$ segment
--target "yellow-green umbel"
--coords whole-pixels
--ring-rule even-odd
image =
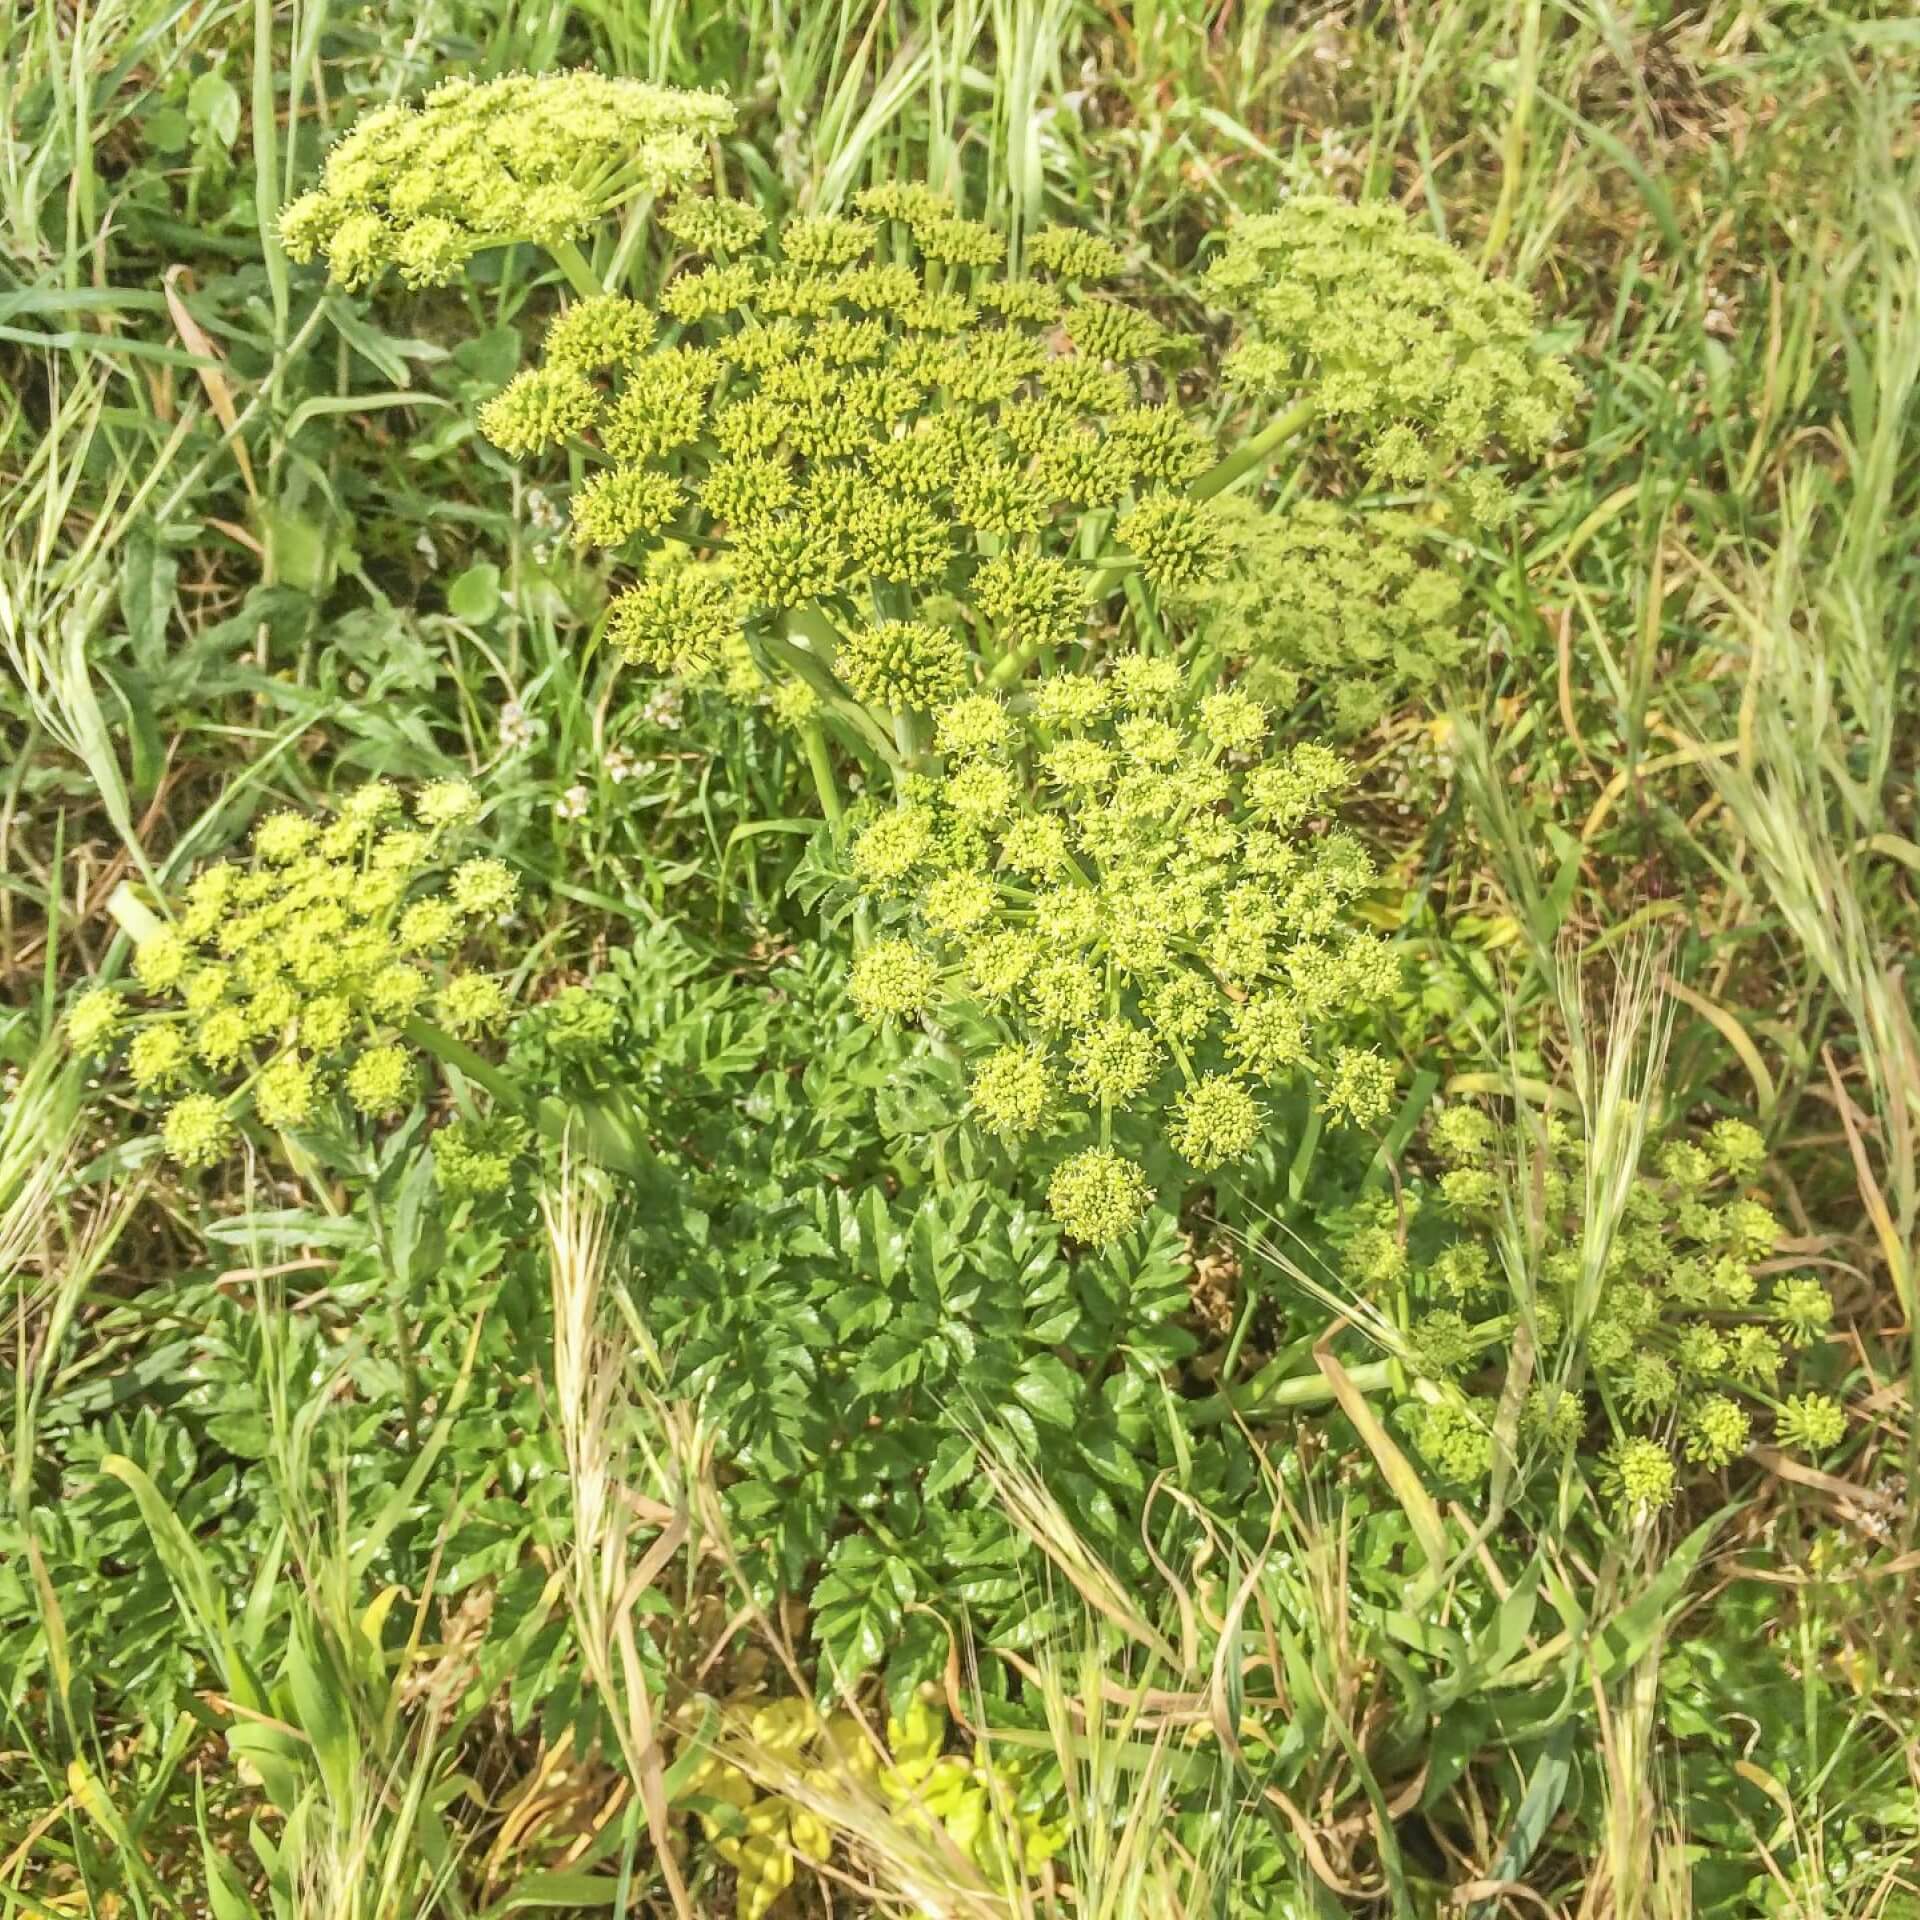
[[[1324,821],[1351,774],[1341,760],[1310,744],[1251,761],[1268,728],[1264,710],[1244,696],[1190,703],[1180,667],[1170,658],[1128,652],[1101,673],[1044,676],[1017,703],[971,692],[934,711],[934,735],[949,755],[944,773],[911,781],[911,792],[852,835],[849,869],[888,931],[853,968],[854,1003],[873,1018],[909,1010],[884,1004],[883,983],[911,978],[911,1012],[970,1050],[989,1034],[971,1071],[973,1120],[1000,1138],[1097,1132],[1105,1206],[1146,1193],[1146,1179],[1121,1180],[1111,1130],[1122,1124],[1165,1140],[1196,1173],[1216,1173],[1257,1147],[1267,1118],[1257,1085],[1319,1080],[1330,1119],[1376,1127],[1388,1108],[1394,1074],[1379,1053],[1336,1043],[1339,1023],[1368,1015],[1398,989],[1399,960],[1357,912],[1376,875],[1356,842]],[[1090,1191],[1062,1184],[1087,1224]]]
[[[209,1168],[231,1151],[248,1114],[269,1130],[298,1131],[348,1110],[381,1121],[406,1109],[419,1081],[409,1023],[434,1013],[468,1039],[502,1025],[509,1003],[497,979],[457,966],[458,951],[514,905],[518,880],[500,860],[478,856],[449,867],[449,856],[483,804],[470,782],[454,779],[430,782],[416,793],[410,821],[399,790],[378,780],[347,793],[329,819],[286,809],[266,814],[253,829],[249,862],[220,861],[200,869],[175,905],[173,921],[148,930],[135,949],[132,992],[94,988],[77,1003],[67,1027],[76,1050],[99,1055],[124,1043],[127,1074],[140,1093],[173,1097],[160,1130],[166,1152],[184,1168]]]
[[[566,445],[583,470],[572,495],[576,539],[639,569],[637,587],[616,580],[612,630],[626,657],[660,672],[699,679],[728,648],[726,635],[709,636],[709,612],[630,599],[655,589],[665,542],[716,561],[734,631],[804,632],[806,645],[867,705],[916,716],[946,702],[991,669],[1010,681],[1027,658],[1079,644],[1099,573],[1089,556],[1114,541],[1155,589],[1201,585],[1225,564],[1227,517],[1182,490],[1217,459],[1212,437],[1177,396],[1173,376],[1181,343],[1156,320],[1092,285],[1122,265],[1107,243],[1057,230],[1035,237],[1023,277],[1000,236],[925,189],[884,186],[860,192],[850,213],[798,216],[773,229],[735,202],[681,199],[663,216],[669,231],[693,251],[659,292],[654,314],[598,293],[573,302],[551,323],[542,364],[521,373],[481,410],[481,431],[515,459],[543,459]],[[942,633],[940,645],[862,670],[878,644]],[[750,672],[722,684],[758,686]]]
[[[1566,365],[1541,347],[1530,296],[1512,283],[1484,275],[1466,256],[1386,203],[1349,204],[1326,196],[1301,195],[1276,211],[1237,222],[1204,277],[1208,293],[1243,319],[1246,332],[1227,360],[1229,378],[1271,403],[1290,404],[1336,425],[1379,481],[1413,487],[1466,470],[1461,482],[1475,511],[1496,517],[1504,490],[1493,465],[1506,449],[1531,457],[1544,451],[1560,431],[1579,390]]]
[[[1111,1149],[1093,1148],[1072,1156],[1059,1166],[1048,1187],[1048,1202],[1053,1214],[1069,1237],[1092,1247],[1103,1246],[1123,1236],[1135,1226],[1154,1196],[1142,1169]]]
[[[349,287],[366,286],[393,269],[411,286],[443,284],[457,278],[477,252],[521,240],[558,248],[577,242],[603,217],[639,196],[661,194],[696,177],[706,165],[707,142],[732,127],[735,112],[725,97],[579,71],[510,75],[483,82],[448,79],[416,106],[398,102],[366,112],[328,154],[318,187],[289,203],[281,218],[281,241],[294,260],[325,257],[332,278]]]

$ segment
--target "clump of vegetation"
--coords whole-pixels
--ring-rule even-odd
[[[1205,1913],[1254,1920],[1343,1911],[1894,1915],[1920,1855],[1910,1747],[1920,1188],[1912,983],[1915,273],[1912,49],[1838,4],[1803,34],[1765,16],[1422,10],[1080,9],[551,8],[443,7],[354,22],[324,8],[37,10],[9,43],[0,440],[0,838],[0,1275],[9,1286],[0,1538],[0,1897],[37,1915],[387,1916]]]
[[[887,1723],[883,1740],[847,1711],[825,1718],[805,1699],[782,1700],[743,1711],[736,1737],[747,1764],[737,1764],[712,1745],[694,1744],[690,1790],[715,1804],[702,1821],[721,1857],[738,1870],[734,1909],[739,1920],[759,1920],[793,1886],[800,1861],[824,1863],[831,1857],[835,1829],[808,1805],[816,1798],[866,1808],[897,1824],[904,1840],[925,1839],[950,1848],[990,1886],[1019,1887],[1061,1849],[1064,1832],[1016,1805],[1021,1785],[1017,1764],[946,1752],[946,1715],[917,1696]]]

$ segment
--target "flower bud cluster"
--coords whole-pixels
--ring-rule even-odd
[[[250,861],[207,865],[189,884],[170,922],[138,943],[132,969],[137,995],[98,987],[81,996],[67,1016],[69,1042],[83,1055],[119,1055],[138,1092],[171,1097],[160,1130],[168,1154],[185,1167],[210,1167],[230,1153],[246,1115],[272,1131],[297,1131],[350,1111],[369,1120],[388,1120],[411,1106],[420,1077],[407,1023],[428,1015],[457,1037],[472,1038],[502,1026],[511,1008],[498,979],[457,965],[460,947],[513,908],[518,882],[502,861],[485,856],[455,860],[458,839],[480,814],[481,797],[465,780],[442,780],[416,790],[409,813],[397,788],[377,780],[350,792],[327,821],[286,810],[264,816],[252,833]]]
[[[482,409],[481,431],[516,458],[569,444],[600,467],[573,495],[576,540],[643,562],[642,579],[614,601],[615,629],[696,635],[684,648],[656,640],[628,652],[660,671],[698,676],[719,658],[715,627],[819,607],[848,637],[842,660],[855,698],[927,712],[947,694],[969,616],[979,650],[1032,652],[1074,644],[1083,632],[1093,571],[1082,536],[1093,516],[1157,591],[1201,586],[1228,560],[1225,510],[1187,499],[1184,486],[1215,461],[1214,444],[1169,397],[1168,368],[1179,341],[1153,318],[1092,287],[1123,265],[1114,249],[1063,230],[1042,232],[1028,247],[1034,278],[1007,278],[1003,237],[927,191],[878,187],[857,195],[854,215],[794,217],[770,235],[731,202],[682,199],[664,222],[695,254],[659,293],[656,312],[613,296],[578,303],[553,322],[540,365],[519,375]],[[657,609],[654,577],[663,539],[723,555],[729,605]],[[953,627],[947,639],[929,640],[929,623]]]
[[[331,278],[348,287],[364,287],[392,268],[411,286],[443,285],[459,276],[474,253],[520,240],[548,246],[577,240],[606,214],[640,194],[659,194],[696,176],[705,164],[707,142],[732,128],[735,111],[722,95],[662,87],[582,70],[542,75],[510,74],[485,82],[449,78],[415,107],[398,102],[364,114],[328,154],[320,186],[290,202],[281,216],[281,240],[292,259],[326,258]]]
[[[1336,1226],[1346,1277],[1384,1309],[1403,1316],[1413,1364],[1424,1378],[1450,1387],[1443,1399],[1408,1410],[1417,1443],[1434,1467],[1459,1480],[1481,1475],[1455,1471],[1469,1450],[1460,1435],[1471,1429],[1490,1442],[1494,1402],[1460,1398],[1460,1385],[1511,1344],[1516,1320],[1491,1236],[1511,1184],[1545,1228],[1527,1316],[1538,1351],[1536,1374],[1551,1380],[1577,1345],[1585,1385],[1535,1386],[1522,1418],[1523,1436],[1569,1447],[1582,1437],[1595,1396],[1615,1439],[1602,1461],[1601,1478],[1624,1507],[1641,1512],[1665,1504],[1678,1489],[1681,1464],[1717,1471],[1745,1452],[1755,1434],[1756,1408],[1771,1408],[1773,1437],[1783,1447],[1818,1453],[1835,1444],[1845,1429],[1839,1405],[1819,1394],[1777,1402],[1793,1353],[1824,1337],[1834,1313],[1827,1288],[1813,1275],[1779,1271],[1780,1223],[1751,1190],[1765,1155],[1760,1135],[1745,1122],[1723,1119],[1699,1137],[1670,1137],[1636,1174],[1596,1276],[1585,1240],[1587,1148],[1576,1130],[1556,1119],[1510,1184],[1499,1170],[1499,1137],[1491,1118],[1471,1106],[1449,1106],[1427,1130],[1440,1173],[1426,1202],[1418,1185],[1350,1210]]]
[[[1097,1245],[1132,1227],[1151,1197],[1145,1172],[1109,1145],[1115,1117],[1132,1115],[1202,1175],[1249,1154],[1266,1130],[1266,1093],[1308,1078],[1334,1120],[1370,1130],[1387,1118],[1395,1096],[1393,1069],[1370,1048],[1332,1044],[1344,1023],[1387,1000],[1399,986],[1399,961],[1356,911],[1377,875],[1357,840],[1321,823],[1352,775],[1338,757],[1312,744],[1265,755],[1266,711],[1233,688],[1192,701],[1172,659],[1133,653],[1116,659],[1108,673],[1044,676],[1014,705],[977,692],[955,699],[935,716],[944,774],[911,781],[897,804],[874,814],[851,841],[852,876],[891,927],[855,961],[849,988],[859,1011],[874,1021],[929,1019],[952,1033],[997,1035],[971,1063],[973,1121],[1008,1141],[1097,1133],[1103,1144],[1064,1163],[1049,1192],[1056,1215],[1075,1238]]]
[[[1351,204],[1326,196],[1300,196],[1277,211],[1237,223],[1206,275],[1207,292],[1242,319],[1246,332],[1226,361],[1235,383],[1283,405],[1303,401],[1354,439],[1371,474],[1385,485],[1419,487],[1458,473],[1462,503],[1475,519],[1494,522],[1504,511],[1504,487],[1489,462],[1503,447],[1530,458],[1543,452],[1559,433],[1579,391],[1573,375],[1537,341],[1532,298],[1511,282],[1487,277],[1452,245],[1416,227],[1397,207],[1382,203]]]

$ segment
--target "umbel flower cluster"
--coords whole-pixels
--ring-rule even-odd
[[[636,559],[667,537],[724,555],[724,573],[654,564],[611,604],[607,633],[627,657],[659,672],[698,677],[711,669],[745,620],[812,613],[831,631],[785,622],[861,700],[926,711],[960,690],[968,651],[995,667],[1075,644],[1084,629],[1094,557],[1136,567],[1156,591],[1199,583],[1226,558],[1218,510],[1189,498],[1186,484],[1214,463],[1215,449],[1172,396],[1168,368],[1181,343],[1156,319],[1099,290],[1124,264],[1109,244],[1068,230],[1045,229],[1027,241],[1028,278],[1007,275],[1005,238],[922,187],[878,186],[856,196],[856,215],[794,217],[769,239],[751,206],[712,199],[681,200],[664,222],[695,258],[663,288],[654,311],[614,295],[577,302],[552,323],[539,367],[521,374],[482,410],[482,432],[515,457],[574,445],[595,467],[571,502],[576,539]]]
[[[392,267],[413,287],[448,283],[482,250],[524,240],[551,249],[574,243],[607,214],[637,195],[661,193],[698,175],[706,161],[706,143],[733,126],[734,110],[725,97],[578,71],[544,75],[512,74],[484,83],[450,78],[415,107],[399,102],[364,114],[328,155],[320,186],[289,203],[281,219],[282,244],[295,261],[325,255],[332,278],[349,287],[367,286]]]
[[[1308,686],[1321,692],[1333,731],[1346,737],[1364,731],[1411,695],[1426,692],[1465,661],[1471,644],[1461,618],[1462,585],[1458,570],[1439,561],[1433,526],[1403,511],[1354,509],[1332,501],[1306,500],[1270,514],[1236,504],[1232,564],[1222,575],[1183,598],[1201,645],[1216,656],[1247,663],[1247,687],[1288,711]]]
[[[1585,1143],[1565,1122],[1550,1122],[1535,1165],[1519,1179],[1544,1228],[1530,1314],[1540,1358],[1521,1422],[1521,1435],[1570,1445],[1586,1434],[1594,1401],[1612,1436],[1602,1458],[1602,1480],[1625,1508],[1647,1512],[1672,1500],[1683,1467],[1717,1470],[1745,1451],[1755,1434],[1756,1409],[1766,1410],[1776,1445],[1818,1455],[1838,1443],[1846,1427],[1840,1404],[1819,1392],[1780,1398],[1793,1352],[1826,1335],[1833,1302],[1821,1281],[1775,1258],[1782,1228],[1754,1189],[1765,1153],[1760,1135],[1745,1122],[1724,1119],[1699,1138],[1671,1137],[1635,1176],[1598,1270],[1583,1229],[1601,1210],[1588,1205]],[[1346,1225],[1343,1259],[1348,1279],[1386,1311],[1403,1314],[1414,1367],[1447,1391],[1407,1410],[1418,1446],[1437,1471],[1454,1480],[1478,1481],[1491,1466],[1497,1403],[1470,1390],[1485,1358],[1505,1353],[1516,1333],[1511,1290],[1493,1243],[1496,1219],[1509,1186],[1497,1169],[1500,1141],[1492,1119],[1474,1108],[1453,1105],[1429,1129],[1443,1171],[1425,1203],[1416,1189],[1359,1211]],[[1438,1239],[1417,1224],[1429,1208],[1446,1224]],[[1584,1365],[1584,1389],[1569,1370],[1576,1350]]]
[[[138,995],[97,987],[78,1000],[67,1017],[70,1042],[83,1055],[124,1052],[126,1071],[139,1092],[171,1098],[161,1128],[166,1153],[185,1167],[213,1166],[235,1146],[246,1115],[268,1130],[295,1131],[352,1114],[377,1122],[407,1110],[417,1087],[416,1051],[404,1035],[408,1023],[429,1015],[454,1036],[469,1037],[500,1027],[511,1009],[499,980],[455,964],[461,943],[511,910],[518,888],[511,870],[491,856],[452,861],[453,841],[478,814],[481,796],[465,781],[446,779],[418,789],[409,815],[397,788],[376,780],[350,793],[327,822],[287,810],[263,817],[252,834],[251,860],[206,866],[192,880],[173,920],[138,942],[132,969]]]
[[[1177,663],[1165,656],[1125,654],[1107,672],[1043,676],[1015,708],[979,691],[945,705],[935,719],[944,775],[915,779],[852,840],[852,874],[890,927],[857,957],[849,985],[856,1007],[874,1022],[928,1020],[954,1039],[989,1034],[971,1064],[971,1115],[980,1129],[1011,1141],[1094,1136],[1056,1168],[1048,1195],[1053,1212],[1073,1238],[1098,1246],[1130,1230],[1152,1198],[1146,1170],[1112,1145],[1117,1118],[1157,1133],[1194,1171],[1205,1174],[1252,1151],[1264,1131],[1263,1090],[1310,1076],[1330,1117],[1364,1128],[1379,1124],[1391,1107],[1395,1074],[1374,1049],[1326,1044],[1327,1036],[1397,990],[1399,961],[1355,911],[1377,874],[1356,838],[1318,826],[1352,774],[1338,756],[1313,744],[1267,753],[1268,712],[1245,692],[1222,688],[1189,703]]]
[[[1503,448],[1534,458],[1556,438],[1579,390],[1569,369],[1541,348],[1531,296],[1509,281],[1487,277],[1451,245],[1411,224],[1395,206],[1304,195],[1274,212],[1236,224],[1205,276],[1208,293],[1243,319],[1245,334],[1225,361],[1229,380],[1272,401],[1297,405],[1340,429],[1374,478],[1391,486],[1425,487],[1472,463],[1458,478],[1457,493],[1472,520],[1494,524],[1505,514],[1505,487],[1487,461]]]

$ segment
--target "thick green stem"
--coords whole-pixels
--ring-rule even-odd
[[[1019,680],[1041,651],[1044,640],[1006,653],[986,677],[985,685],[989,690],[998,691],[1010,686]]]
[[[1230,1381],[1259,1303],[1259,1295],[1243,1274],[1244,1297],[1219,1368],[1219,1377]],[[1193,1083],[1193,1076],[1184,1054],[1180,1050],[1179,1061],[1190,1087]]]
[[[1189,492],[1196,501],[1209,499],[1229,488],[1250,471],[1267,461],[1279,447],[1312,422],[1317,410],[1311,401],[1301,400],[1192,483]]]
[[[531,1107],[529,1096],[502,1072],[465,1044],[432,1023],[417,1018],[405,1022],[403,1029],[408,1039],[487,1090],[497,1101],[516,1110],[525,1111]]]
[[[910,773],[916,769],[926,754],[930,744],[930,730],[920,715],[903,710],[893,713],[894,740],[902,771]]]
[[[766,635],[769,650],[776,660],[810,685],[832,712],[873,745],[880,757],[892,766],[896,753],[894,742],[869,709],[850,699],[831,673],[844,637],[817,605],[791,610],[785,617],[783,633]]]
[[[401,1367],[406,1432],[412,1444],[419,1444],[423,1398],[418,1355],[412,1331],[422,1306],[422,1288],[411,1275],[403,1279],[398,1271],[382,1223],[379,1207],[368,1209],[369,1227],[375,1250],[388,1281],[403,1297],[403,1310],[394,1317]],[[379,1174],[377,1160],[370,1152],[361,1174],[369,1194],[375,1189]]]
[[[600,296],[605,290],[576,244],[572,241],[560,240],[550,244],[547,250],[576,292],[585,299]]]
[[[1188,1421],[1197,1428],[1223,1423],[1236,1412],[1248,1417],[1282,1408],[1322,1405],[1335,1399],[1332,1387],[1324,1375],[1317,1372],[1269,1381],[1264,1372],[1240,1388],[1228,1388],[1189,1409]],[[1390,1388],[1396,1362],[1383,1360],[1346,1369],[1349,1380],[1362,1393],[1382,1392]]]
[[[634,202],[625,214],[607,278],[608,289],[617,288],[625,281],[648,234],[654,198],[650,193]]]
[[[801,724],[799,732],[810,771],[829,827],[838,833],[844,811],[835,773],[828,753],[824,730],[818,718],[810,718]]]

